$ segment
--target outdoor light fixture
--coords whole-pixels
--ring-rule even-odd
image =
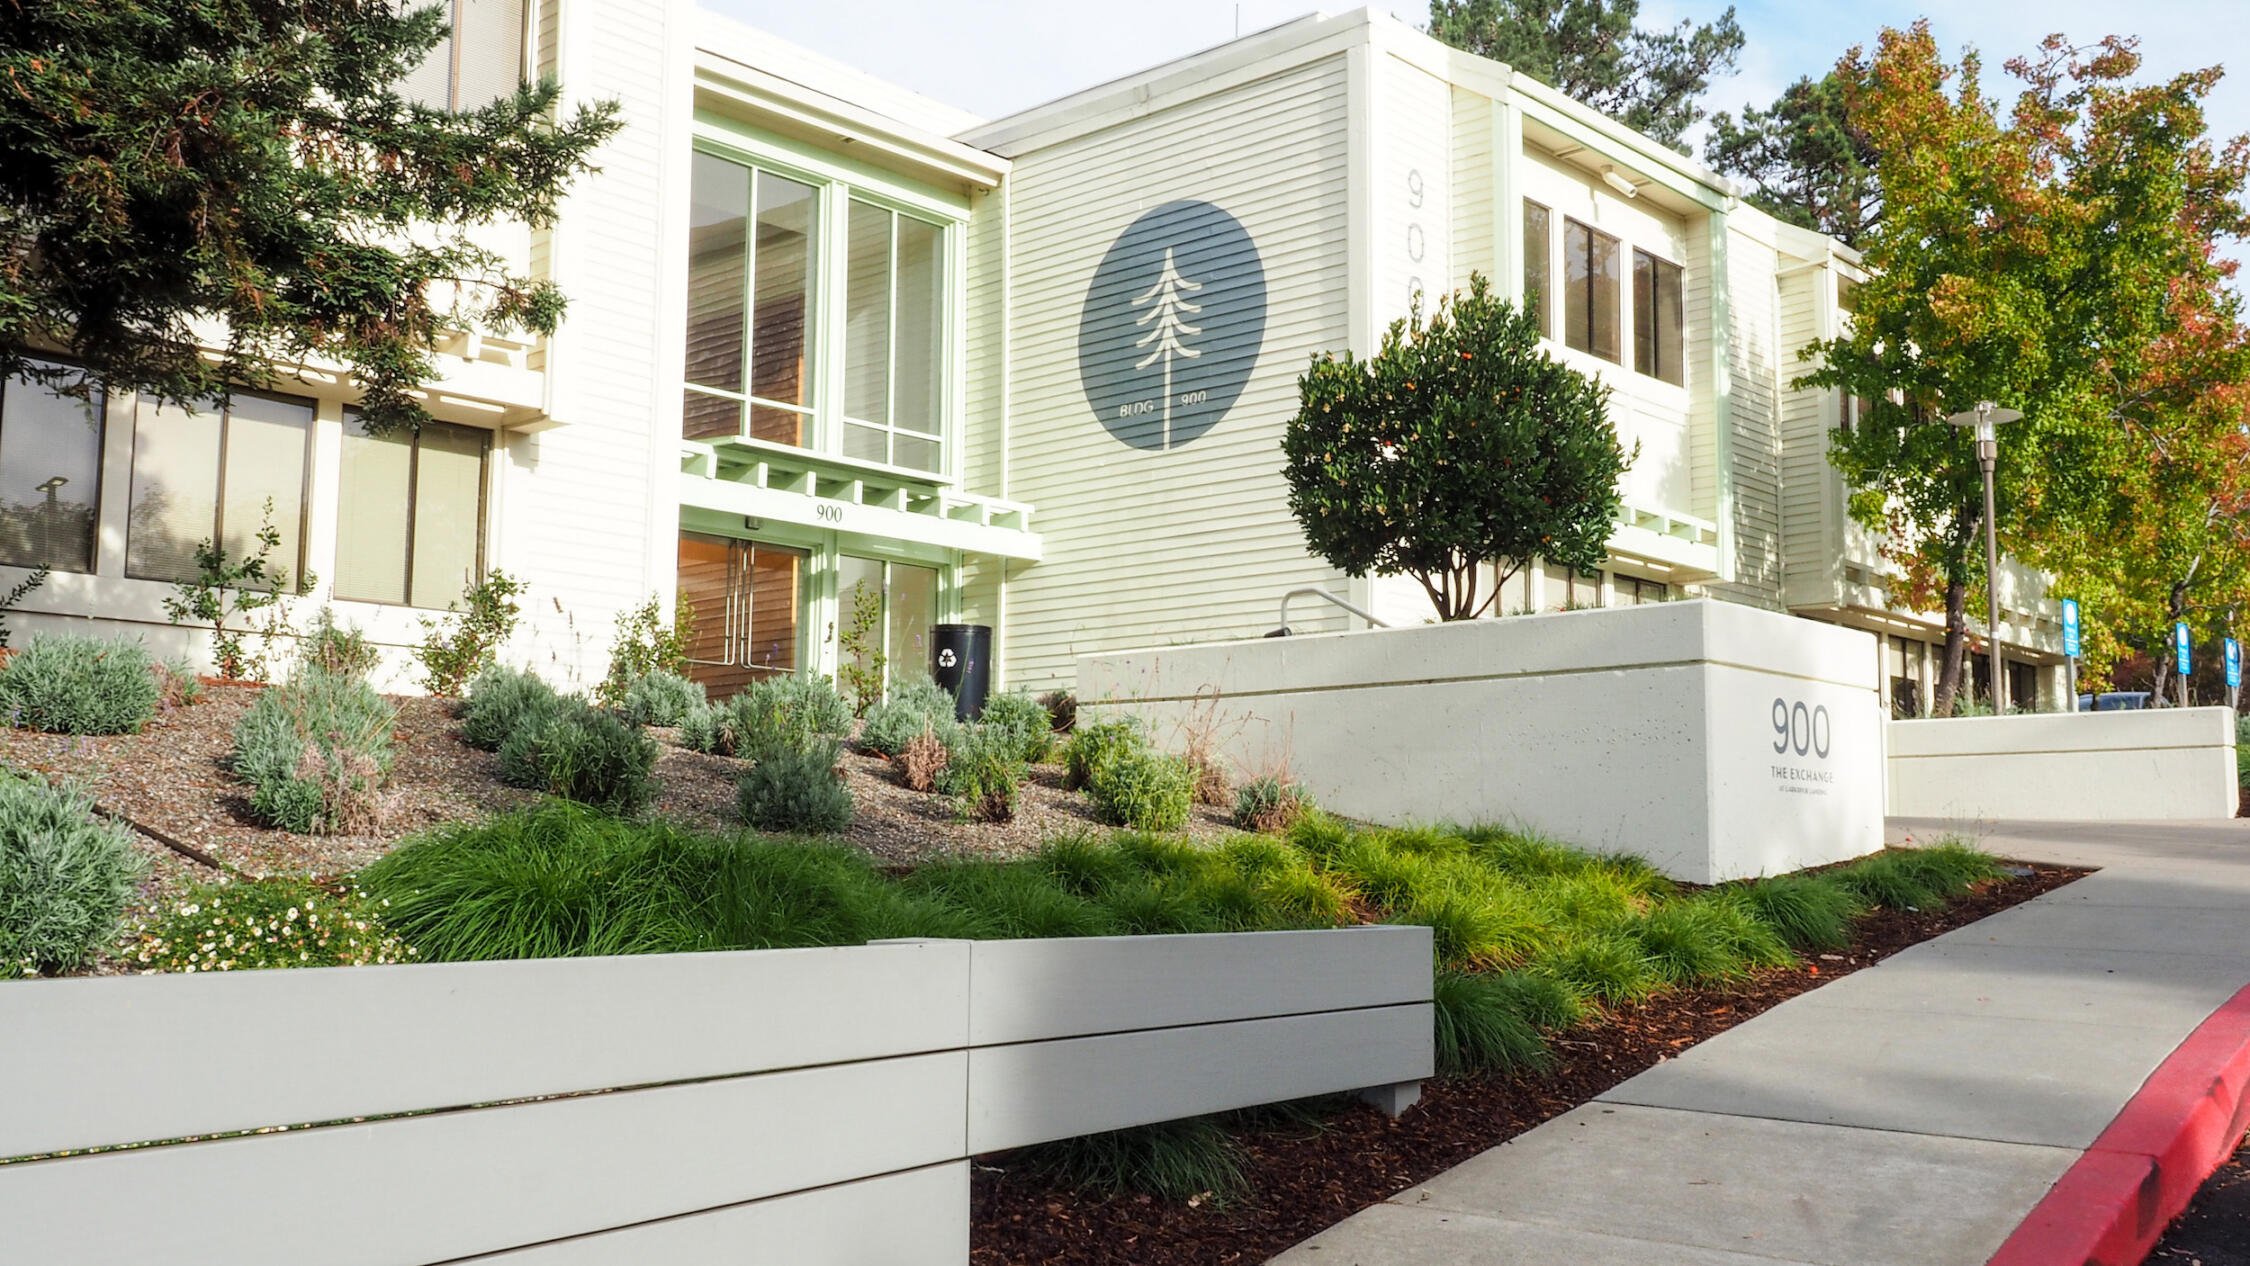
[[[1617,173],[1614,167],[1605,165],[1601,173],[1603,181],[1622,196],[1628,198],[1637,198],[1638,188],[1630,179]]]
[[[1953,414],[1946,419],[1954,426],[1973,430],[1982,478],[1987,564],[1988,618],[1988,646],[1994,715],[2005,715],[2009,707],[2003,670],[1997,580],[1998,561],[1994,489],[1997,450],[1996,427],[2023,418],[2021,411],[1999,407],[1990,401],[1981,401],[1971,410]]]

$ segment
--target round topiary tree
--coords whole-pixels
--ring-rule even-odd
[[[1589,571],[1601,565],[1620,500],[1617,482],[1630,462],[1607,415],[1607,389],[1541,351],[1537,323],[1473,275],[1469,291],[1440,302],[1433,315],[1394,322],[1372,359],[1319,354],[1300,380],[1301,408],[1282,440],[1292,507],[1312,551],[1352,577],[1405,574],[1421,582],[1442,621],[1482,615],[1507,579],[1535,557]],[[1487,564],[1495,568],[1490,591],[1480,596]]]

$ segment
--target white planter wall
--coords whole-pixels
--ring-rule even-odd
[[[1896,816],[2007,820],[2131,820],[2232,818],[2238,803],[2234,713],[2223,706],[2204,708],[1896,721],[1888,723],[1890,812]]]
[[[1190,727],[1208,725],[1243,774],[1285,766],[1329,810],[1375,823],[1512,821],[1593,851],[1638,853],[1679,879],[1702,883],[1773,874],[1860,856],[1882,846],[1882,725],[1871,635],[1709,600],[1351,633],[1231,642],[1083,657],[1078,663],[1082,713],[1141,715],[1160,745],[1179,750]]]
[[[1372,927],[1329,931],[1001,942],[916,941],[837,949],[0,982],[0,1147],[0,1176],[0,1266],[112,1263],[369,1266],[488,1260],[529,1263],[718,1262],[763,1266],[964,1266],[969,1252],[967,1156],[1052,1139],[1318,1094],[1366,1088],[1401,1106],[1434,1066],[1429,929]],[[57,1156],[152,1140],[154,1147]]]

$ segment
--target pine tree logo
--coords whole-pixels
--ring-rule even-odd
[[[1161,363],[1164,384],[1162,412],[1162,449],[1171,449],[1172,369],[1174,358],[1195,359],[1202,353],[1182,340],[1203,333],[1200,326],[1188,324],[1182,314],[1200,314],[1203,309],[1183,296],[1202,290],[1202,285],[1188,279],[1178,271],[1172,250],[1166,247],[1161,272],[1155,284],[1131,302],[1134,308],[1147,307],[1148,311],[1137,319],[1136,325],[1153,327],[1135,343],[1136,348],[1154,348],[1134,366],[1138,370]]]

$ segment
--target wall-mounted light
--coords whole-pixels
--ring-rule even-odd
[[[1628,198],[1637,198],[1638,188],[1630,179],[1617,173],[1614,167],[1605,165],[1601,173],[1603,181],[1622,196]]]

